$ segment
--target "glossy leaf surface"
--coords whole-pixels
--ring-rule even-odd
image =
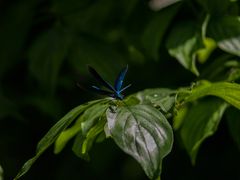
[[[157,110],[151,106],[147,105],[137,105],[133,106],[119,107],[116,109],[109,109],[107,112],[107,120],[109,132],[116,143],[122,150],[136,159],[141,165],[147,175],[150,179],[154,179],[160,176],[161,171],[162,167],[162,160],[171,150],[173,142],[173,134],[172,129],[165,117]]]

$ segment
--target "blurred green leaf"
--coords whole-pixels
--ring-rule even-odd
[[[188,93],[184,99],[184,102],[191,102],[196,100],[202,97],[210,95],[219,97],[220,98],[221,98],[230,104],[239,109],[240,109],[240,85],[235,83],[223,82],[209,83],[211,82],[206,81],[202,81],[191,90]]]
[[[141,91],[136,94],[136,97],[140,100],[140,104],[148,104],[154,106],[155,108],[159,108],[164,112],[166,113],[167,112],[173,107],[175,103],[175,99],[176,91],[171,89],[163,88],[158,88],[154,89],[148,89]]]
[[[130,155],[136,159],[141,165],[147,175],[151,179],[155,179],[160,176],[162,167],[162,160],[171,150],[173,142],[173,134],[172,129],[168,122],[162,113],[157,110],[151,106],[147,105],[137,105],[133,106],[126,106],[118,107],[115,109],[109,109],[107,112],[107,120],[109,132],[116,143],[124,152]]]
[[[0,180],[3,180],[3,171],[4,173],[2,166],[0,164]]]
[[[226,113],[227,121],[229,129],[229,131],[233,139],[237,145],[240,150],[240,119],[239,121],[240,117],[240,113],[238,109],[233,108],[229,108],[227,112]]]
[[[160,59],[159,58],[159,48],[162,42],[163,37],[165,34],[173,18],[177,12],[179,8],[179,6],[172,6],[168,8],[154,14],[150,21],[146,26],[144,30],[143,34],[141,38],[141,41],[145,50],[147,55],[156,60]]]
[[[65,30],[61,27],[57,26],[53,28],[44,33],[40,36],[38,38],[35,42],[30,49],[29,53],[29,57],[30,61],[29,65],[30,70],[33,74],[39,81],[43,88],[46,89],[49,93],[49,91],[53,92],[55,88],[57,81],[57,77],[62,64],[67,54],[72,41],[72,37],[71,33]]]
[[[209,23],[208,32],[208,36],[214,39],[217,43],[218,47],[224,51],[228,52],[228,53],[240,56],[240,18],[237,16],[225,16],[227,17],[215,18],[211,19]]]
[[[86,69],[87,71],[86,65],[89,64],[97,69],[100,74],[104,77],[110,77],[112,81],[114,76],[115,78],[117,72],[123,67],[127,64],[125,57],[119,52],[111,45],[102,41],[96,39],[92,37],[76,37],[73,46],[69,55],[69,61],[74,68],[82,73],[87,72]]]
[[[211,14],[216,16],[226,14],[227,11],[231,4],[230,0],[221,0],[221,3],[219,3],[219,0],[197,0],[197,1],[205,10],[206,11]]]
[[[182,141],[187,151],[191,158],[193,164],[195,164],[197,154],[200,146],[205,139],[210,136],[214,134],[217,129],[219,123],[221,119],[223,114],[227,107],[227,104],[221,100],[214,98],[213,99],[203,100],[200,101],[192,104],[189,108],[183,119],[183,121],[180,129],[180,133]]]
[[[33,18],[36,12],[35,9],[38,3],[37,1],[25,0],[22,1],[17,3],[12,3],[12,5],[4,11],[0,13],[2,13],[0,19],[1,24],[0,33],[0,43],[1,41],[0,48],[0,77],[17,63],[21,61],[24,50],[24,46],[27,40],[27,37],[33,22]]]
[[[102,99],[102,100],[97,103],[96,103],[87,109],[85,111],[82,115],[78,118],[73,126],[61,132],[61,133],[56,140],[55,143],[54,153],[60,153],[65,146],[68,141],[72,138],[78,133],[82,133],[85,136],[89,131],[91,129],[106,110],[108,108],[108,104],[105,103],[109,101],[110,100],[104,99]]]
[[[161,10],[162,9],[178,2],[183,1],[181,0],[150,0],[149,5],[151,9],[157,11],[157,10]]]
[[[27,172],[38,158],[48,147],[54,143],[54,142],[58,137],[61,133],[63,131],[85,110],[95,104],[101,101],[102,100],[94,100],[96,101],[91,101],[85,104],[77,106],[77,107],[73,109],[57,122],[47,133],[40,141],[37,146],[36,153],[34,157],[30,159],[25,163],[20,171],[14,179],[15,180],[19,179],[22,176]]]
[[[198,50],[203,48],[204,47],[201,36],[200,31],[196,26],[196,23],[192,22],[188,21],[190,22],[179,23],[174,26],[168,37],[166,46],[170,55],[176,58],[184,67],[192,72],[196,75],[200,75],[196,67],[196,54]]]
[[[197,52],[197,58],[199,62],[203,64],[204,63],[205,63],[213,51],[214,50],[216,49],[216,43],[213,39],[209,38],[204,38],[203,41],[205,47],[203,49],[199,49]]]

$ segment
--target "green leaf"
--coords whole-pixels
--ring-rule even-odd
[[[85,110],[95,104],[101,101],[102,100],[98,100],[94,101],[91,101],[85,104],[78,106],[72,110],[68,113],[55,124],[40,141],[37,146],[36,153],[34,157],[29,160],[25,163],[20,171],[14,179],[15,180],[19,179],[22,176],[27,172],[38,158],[48,147],[54,143],[54,142],[58,137],[61,133],[63,131]]]
[[[237,16],[225,16],[221,18],[213,18],[209,23],[208,32],[208,36],[212,38],[216,41],[219,48],[222,49],[222,50],[235,55],[240,56],[240,18]]]
[[[179,6],[173,6],[156,13],[151,19],[151,20],[147,26],[146,24],[146,27],[141,38],[141,41],[146,52],[150,57],[156,60],[158,60],[159,56],[159,48],[162,42],[163,37],[171,21],[177,12]]]
[[[180,129],[180,133],[182,141],[187,151],[191,158],[193,164],[195,164],[196,157],[200,146],[205,139],[210,136],[214,134],[217,129],[219,123],[226,108],[227,108],[227,104],[221,100],[214,98],[210,98],[212,99],[208,99],[200,101],[195,103],[190,106],[187,113],[186,114]]]
[[[175,99],[176,91],[174,90],[169,89],[165,88],[157,88],[155,89],[147,89],[143,91],[138,92],[136,95],[136,96],[140,101],[141,104],[150,104],[156,108],[158,108],[162,110],[162,111],[166,113],[173,107],[175,103]]]
[[[188,92],[190,94],[187,94],[183,101],[185,102],[189,102],[194,101],[199,98],[210,95],[219,97],[220,98],[221,98],[230,104],[239,109],[240,109],[240,85],[235,83],[223,82],[209,83],[211,82],[205,81],[201,81],[192,90]]]
[[[136,159],[141,165],[147,175],[151,179],[155,179],[160,176],[162,165],[162,160],[171,150],[173,142],[173,134],[172,129],[168,122],[162,113],[157,110],[149,105],[136,105],[134,106],[122,106],[115,109],[109,109],[107,112],[107,126],[112,137],[116,143],[122,150]]]
[[[166,44],[169,54],[177,59],[184,67],[192,72],[196,75],[200,75],[196,67],[195,60],[196,62],[196,54],[198,50],[204,47],[201,36],[200,29],[201,28],[198,28],[194,22],[190,22],[179,23],[174,26],[172,31],[171,31],[167,40],[167,44]]]
[[[227,121],[229,129],[229,131],[233,139],[237,145],[240,151],[240,119],[239,121],[240,117],[240,111],[237,109],[233,108],[229,108],[227,112],[226,113]]]
[[[72,37],[70,33],[64,30],[61,27],[57,26],[53,28],[44,33],[39,37],[38,38],[30,49],[29,55],[30,63],[30,70],[33,74],[39,81],[43,88],[49,92],[49,90],[54,91],[56,85],[57,79],[58,74],[62,64],[68,52],[70,45],[72,41]]]
[[[89,160],[88,153],[92,146],[95,141],[102,132],[104,132],[104,128],[106,123],[106,118],[105,113],[103,116],[99,117],[98,121],[88,132],[85,137],[81,132],[78,136],[76,136],[73,147],[72,148],[73,151],[77,156]],[[104,138],[105,140],[105,135]]]
[[[153,10],[156,10],[154,11],[160,10],[164,8],[174,4],[183,0],[151,0],[149,3],[150,8]]]
[[[104,99],[86,109],[84,113],[78,118],[73,126],[65,130],[60,134],[55,142],[54,154],[55,153],[60,153],[70,139],[74,137],[77,133],[82,133],[84,137],[88,132],[94,125],[102,115],[103,114],[104,114],[107,109],[109,105],[105,103],[109,101],[108,99]]]
[[[186,115],[188,112],[189,107],[188,106],[184,106],[179,109],[177,111],[173,119],[173,128],[174,130],[178,130],[182,125],[184,121],[184,119]]]
[[[3,171],[4,173],[2,166],[0,164],[0,180],[3,180]]]
[[[199,62],[203,64],[204,63],[205,63],[213,51],[213,49],[214,51],[216,47],[216,43],[213,39],[209,38],[204,38],[203,41],[205,47],[203,49],[199,49],[197,52],[197,58]]]

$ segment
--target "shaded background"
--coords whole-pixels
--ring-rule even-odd
[[[86,64],[91,64],[106,80],[113,82],[119,70],[128,64],[130,68],[125,81],[132,83],[132,87],[125,93],[129,94],[147,88],[162,87],[175,88],[188,85],[197,78],[192,73],[184,69],[174,58],[170,57],[165,46],[166,38],[175,23],[179,21],[196,20],[201,17],[202,9],[199,4],[189,1],[172,5],[160,11],[153,11],[149,6],[148,1],[140,0],[123,0],[119,1],[107,0],[21,0],[7,1],[0,1],[0,164],[3,168],[5,180],[12,179],[16,174],[24,162],[34,154],[37,143],[53,124],[57,122],[64,114],[74,107],[82,103],[99,97],[91,93],[82,91],[76,87],[76,81],[88,85],[93,82],[87,71]],[[41,157],[23,179],[30,180],[50,179],[55,180],[67,180],[81,179],[85,180],[104,179],[134,180],[147,179],[141,167],[130,157],[125,154],[116,146],[112,140],[108,139],[102,143],[94,146],[91,152],[91,162],[86,162],[76,157],[71,150],[71,143],[58,155],[54,155],[51,148]],[[193,167],[187,154],[176,141],[172,153],[164,159],[162,179],[166,180],[217,179],[240,179],[239,169],[240,165],[240,158],[239,151],[230,136],[224,118],[216,134],[205,142],[201,148],[198,156],[196,165]],[[199,66],[200,70],[209,64]],[[222,54],[219,49],[214,54]]]

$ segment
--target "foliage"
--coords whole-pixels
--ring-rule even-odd
[[[226,154],[230,157],[235,151],[237,163],[239,159],[240,135],[239,111],[240,107],[240,56],[240,32],[239,1],[227,0],[218,1],[214,0],[151,0],[148,4],[144,1],[130,0],[116,1],[106,0],[95,1],[83,0],[79,1],[53,0],[24,1],[15,0],[15,2],[0,2],[1,15],[0,81],[0,178],[12,179],[20,165],[31,153],[35,143],[48,127],[55,124],[38,143],[35,156],[26,162],[15,178],[17,180],[29,171],[31,179],[38,177],[44,180],[40,174],[29,170],[39,157],[45,154],[50,157],[47,153],[49,148],[54,145],[54,154],[62,153],[59,157],[68,157],[59,161],[55,170],[48,161],[42,162],[48,171],[49,166],[53,172],[46,178],[57,179],[76,179],[80,177],[84,179],[97,179],[90,170],[86,175],[70,167],[67,160],[69,156],[67,150],[72,143],[72,150],[77,157],[88,160],[96,153],[94,162],[100,171],[111,167],[104,176],[109,175],[109,179],[136,179],[147,178],[136,170],[137,164],[114,162],[110,160],[123,155],[115,154],[114,145],[105,144],[112,140],[120,149],[138,162],[149,179],[159,179],[161,174],[166,179],[176,179],[178,173],[170,170],[179,168],[184,179],[197,179],[198,175],[184,174],[182,170],[186,161],[182,148],[187,152],[193,165],[200,166],[197,161],[198,153],[200,161],[209,155],[207,151],[202,157],[204,146],[211,141],[210,136],[218,138],[218,133],[231,136],[236,148],[228,138],[227,150],[220,146],[217,160]],[[104,78],[113,81],[116,74],[123,66],[129,65],[129,73],[126,79],[133,84],[129,91],[129,95],[122,100],[117,100],[109,97],[92,100],[97,97],[89,92],[80,91],[75,87],[76,81],[89,87],[90,81],[85,64],[89,64],[98,70]],[[226,167],[231,169],[232,179],[239,179],[238,172],[233,168],[237,165],[233,163]],[[8,149],[17,150],[15,159],[21,158],[17,161],[9,155]],[[223,177],[207,174],[198,177],[204,179]],[[103,142],[104,150],[98,149],[98,142]],[[173,157],[184,155],[177,163]],[[121,175],[121,167],[126,167],[127,171]],[[202,166],[208,168],[208,159]],[[111,170],[119,175],[111,174]],[[181,167],[176,167],[178,162]],[[61,120],[55,120],[62,116]]]

